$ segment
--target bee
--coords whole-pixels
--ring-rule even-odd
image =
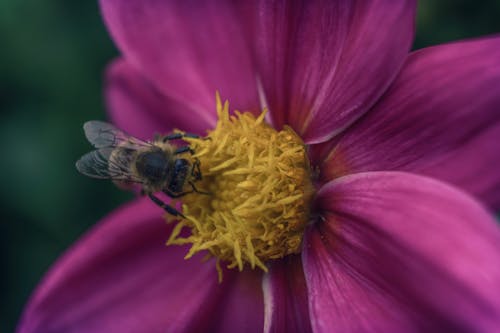
[[[139,184],[142,188],[141,192],[146,195],[155,203],[171,215],[184,217],[180,212],[157,197],[155,193],[162,192],[172,198],[178,198],[193,192],[208,194],[197,189],[195,183],[202,179],[199,160],[195,158],[188,159],[181,157],[187,153],[193,155],[194,151],[187,145],[176,147],[169,141],[182,139],[187,137],[198,138],[197,135],[185,133],[172,133],[168,135],[156,137],[153,141],[144,141],[129,135],[108,123],[100,121],[88,121],[83,126],[86,138],[96,149],[82,156],[76,163],[76,167],[79,172],[90,177],[100,179],[110,179],[118,185],[125,184]]]

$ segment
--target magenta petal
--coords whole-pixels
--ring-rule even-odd
[[[159,91],[200,113],[205,112],[215,114],[214,106],[215,92],[219,91],[222,97],[230,99],[233,107],[239,109],[255,109],[258,105],[256,77],[250,50],[244,36],[243,28],[245,24],[244,18],[239,15],[235,4],[229,1],[167,1],[145,0],[100,0],[103,16],[112,36],[126,59],[156,86]]]
[[[218,284],[214,261],[202,263],[199,256],[189,260],[182,259],[188,249],[184,247],[168,247],[164,245],[170,229],[161,217],[162,211],[148,200],[141,199],[128,205],[107,217],[71,248],[55,265],[40,284],[25,310],[18,331],[22,333],[38,332],[192,332],[211,325],[212,315],[217,309],[216,304],[218,296],[223,294],[225,287]]]
[[[309,315],[307,289],[300,256],[289,256],[272,264],[269,274],[265,275],[263,283],[264,297],[266,304],[266,319],[264,329],[264,333],[303,333],[312,332]]]
[[[154,85],[145,78],[134,68],[123,59],[118,59],[109,66],[107,73],[106,98],[111,119],[117,126],[130,134],[143,139],[152,139],[155,133],[161,134],[169,132],[176,128],[189,132],[201,134],[206,134],[206,129],[213,127],[216,121],[215,114],[208,112],[203,112],[199,114],[188,105],[184,105],[166,97],[154,87]],[[215,111],[215,99],[212,106]]]
[[[227,287],[223,289],[223,294],[217,308],[216,316],[211,317],[213,324],[210,330],[206,330],[203,332],[232,333],[236,332],[244,333],[262,332],[264,324],[264,304],[262,290],[262,280],[263,272],[259,270],[252,271],[248,270],[241,273],[232,269],[230,276],[226,276],[227,271],[224,274],[224,284],[226,284],[226,279],[230,279]]]
[[[324,218],[311,228],[307,235],[303,253],[304,269],[309,292],[312,325],[314,332],[497,332],[500,325],[500,230],[494,219],[476,202],[464,193],[431,178],[398,172],[371,172],[342,177],[325,185],[318,194],[318,202]]]
[[[500,210],[500,173],[499,169],[500,163],[500,121],[497,121],[495,125],[477,134],[459,149],[444,157],[438,162],[420,170],[419,172],[457,185],[465,189],[470,193],[474,194],[486,204],[496,211]]]
[[[302,136],[306,143],[324,142],[345,128],[369,109],[385,91],[398,72],[406,57],[414,36],[415,1],[357,1],[305,0],[301,1],[261,1],[257,29],[257,49],[260,74],[275,126],[280,127],[288,123]]]
[[[403,170],[421,173],[450,182],[472,193],[495,208],[500,210],[500,144],[500,37],[447,44],[424,49],[411,54],[401,73],[381,102],[344,135],[322,169],[325,177],[331,179],[345,173],[384,170]]]

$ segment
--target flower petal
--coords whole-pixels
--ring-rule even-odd
[[[241,272],[231,270],[228,277],[226,277],[227,271],[224,274],[224,283],[226,283],[226,278],[233,279],[229,281],[230,285],[223,290],[224,295],[217,308],[216,315],[212,319],[213,324],[210,330],[204,332],[230,333],[238,332],[245,333],[262,332],[264,319],[264,304],[262,290],[261,286],[263,273],[259,270],[252,271],[248,270]]]
[[[496,332],[500,324],[500,230],[494,219],[476,202],[464,193],[431,178],[398,172],[371,172],[342,177],[325,185],[318,194],[318,202],[325,220],[314,225],[307,234],[303,253],[304,269],[309,292],[312,325],[315,332],[331,332],[333,327],[337,332]]]
[[[165,96],[155,88],[153,84],[145,78],[134,68],[123,59],[117,59],[108,68],[107,75],[106,98],[111,120],[120,128],[130,134],[143,139],[152,139],[154,135],[167,133],[177,128],[191,133],[204,134],[206,130],[214,125],[216,120],[211,113],[196,114],[196,110],[190,109],[188,105],[183,105]],[[215,99],[212,107],[215,109]]]
[[[303,137],[306,143],[316,143],[328,140],[345,128],[369,109],[385,91],[400,69],[411,46],[414,34],[415,1],[321,1],[264,1],[260,5],[260,15],[257,22],[256,47],[259,72],[273,118],[273,124],[279,128],[288,123]]]
[[[303,333],[312,332],[309,315],[307,291],[301,260],[299,256],[289,256],[272,264],[269,274],[264,275],[263,286],[266,312],[264,333],[278,332],[297,333]]]
[[[245,38],[243,29],[244,25],[235,4],[229,1],[220,2],[210,1],[166,1],[144,0],[100,0],[101,9],[106,23],[114,40],[126,59],[156,86],[159,91],[184,105],[188,105],[199,114],[207,113],[215,115],[214,96],[217,89],[223,98],[229,98],[233,107],[244,110],[254,108],[259,105],[255,72],[250,51]]]
[[[356,124],[343,135],[321,169],[325,179],[332,179],[346,173],[383,170],[401,170],[421,173],[450,182],[471,192],[487,203],[500,210],[500,173],[497,168],[500,163],[499,145],[500,139],[500,37],[449,44],[428,48],[412,53],[401,73],[382,100]]]
[[[231,274],[227,275],[227,283],[218,285],[214,262],[201,263],[201,257],[184,260],[187,249],[179,246],[165,247],[164,243],[170,229],[161,217],[161,210],[145,198],[128,205],[107,217],[78,242],[58,261],[39,286],[25,310],[19,329],[20,333],[37,332],[178,332],[204,331],[208,327],[212,327],[214,314],[228,293],[238,292],[239,286],[233,287]],[[254,312],[253,319],[262,322],[263,310]]]

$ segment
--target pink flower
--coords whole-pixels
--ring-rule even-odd
[[[163,245],[169,233],[159,210],[147,199],[137,199],[104,219],[59,259],[32,296],[19,325],[19,332],[488,332],[497,332],[500,325],[500,230],[483,207],[462,190],[467,191],[492,209],[500,209],[500,37],[493,37],[438,46],[408,53],[413,37],[415,6],[414,1],[255,1],[242,3],[208,1],[100,0],[105,21],[123,56],[109,67],[107,93],[111,119],[128,133],[148,140],[156,132],[168,132],[175,128],[203,134],[216,123],[213,95],[217,89],[237,109],[259,113],[263,102],[270,108],[269,122],[277,129],[289,124],[309,146],[310,163],[319,171],[314,209],[318,216],[306,231],[301,255],[291,255],[269,264],[269,274],[258,270],[225,270],[223,283],[218,285],[213,260],[203,263],[196,259],[183,260],[187,247]]]

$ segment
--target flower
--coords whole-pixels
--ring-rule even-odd
[[[247,112],[230,115],[228,102],[222,103],[217,94],[217,108],[218,120],[216,128],[210,131],[206,137],[186,139],[190,144],[192,155],[183,157],[192,159],[193,166],[198,164],[202,177],[196,178],[198,184],[190,186],[192,191],[182,196],[183,218],[177,222],[166,244],[192,244],[186,259],[201,251],[206,251],[217,258],[216,265],[221,281],[222,277],[221,260],[230,268],[238,268],[241,272],[247,263],[252,268],[259,267],[267,272],[265,262],[274,259],[280,259],[290,254],[300,253],[304,232],[310,218],[312,197],[314,193],[309,162],[304,144],[301,139],[291,128],[287,127],[278,132],[264,121],[266,111],[257,117]],[[181,235],[182,229],[189,229],[189,235]],[[200,192],[197,187],[205,190]]]
[[[306,230],[301,251],[268,264],[268,274],[259,269],[225,270],[223,283],[218,283],[212,258],[203,264],[201,252],[189,260],[182,259],[190,247],[163,245],[167,232],[157,206],[140,198],[111,214],[79,241],[55,264],[30,300],[19,326],[19,332],[310,332],[495,332],[500,324],[500,232],[493,218],[467,191],[492,209],[500,208],[500,183],[498,144],[500,140],[500,38],[493,37],[432,47],[407,54],[413,38],[414,1],[257,1],[244,3],[206,1],[100,0],[105,21],[123,56],[109,68],[107,94],[111,118],[117,125],[135,136],[149,139],[155,131],[168,132],[175,128],[202,134],[216,125],[212,94],[218,89],[236,108],[260,115],[262,105],[269,108],[268,122],[278,131],[289,125],[309,147],[308,155],[313,170],[318,170],[313,220]]]

